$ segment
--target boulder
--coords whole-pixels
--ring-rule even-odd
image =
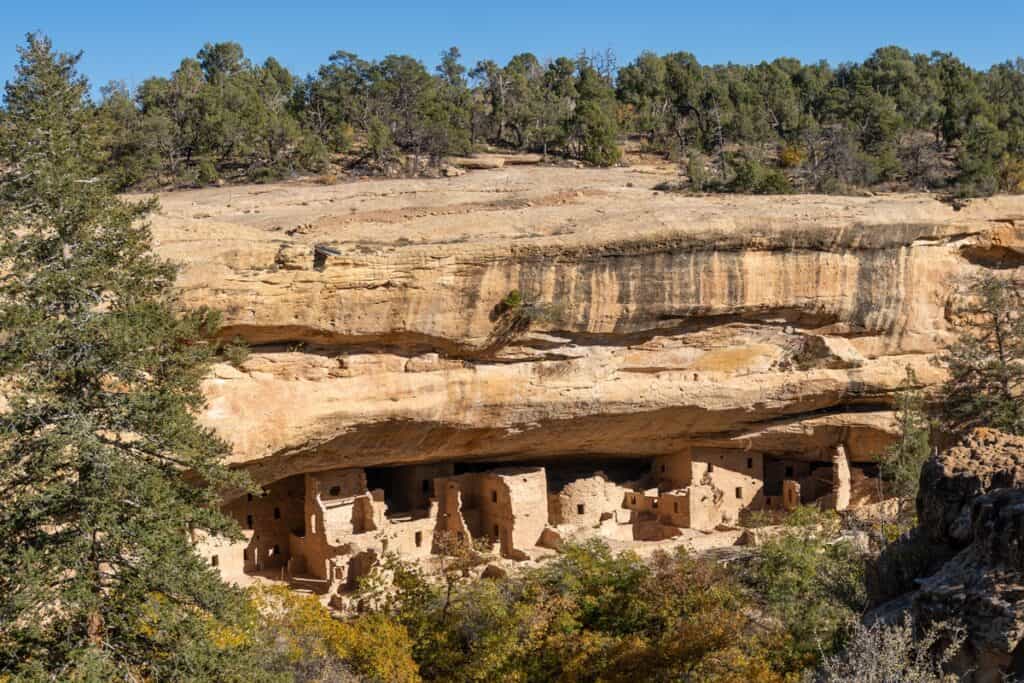
[[[563,538],[560,532],[547,526],[543,531],[537,543],[538,546],[555,550],[561,550],[564,542]]]
[[[504,568],[492,563],[490,563],[485,567],[481,573],[481,578],[486,579],[498,580],[507,578],[509,572]]]
[[[487,155],[478,155],[470,157],[453,157],[449,158],[449,162],[455,166],[464,169],[498,169],[504,166],[506,161],[504,157]]]
[[[1024,676],[1024,488],[1024,439],[989,430],[977,430],[957,446],[928,462],[923,469],[917,505],[919,526],[885,550],[869,572],[869,589],[879,605],[876,611],[892,618],[898,613],[892,603],[908,607],[920,629],[939,623],[960,623],[966,628],[967,639],[954,668],[970,673],[976,683],[1000,682],[1004,675]]]
[[[740,537],[735,544],[739,546],[758,547],[770,541],[775,539],[787,531],[787,527],[781,526],[769,526],[765,527],[756,527],[744,528]]]
[[[529,165],[541,163],[544,159],[543,155],[534,153],[523,153],[521,154],[511,154],[503,155],[505,165]]]

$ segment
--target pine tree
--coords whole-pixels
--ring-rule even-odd
[[[572,125],[579,151],[579,157],[588,163],[599,166],[610,166],[619,160],[621,152],[617,144],[618,128],[615,113],[614,91],[604,78],[587,62],[581,60],[579,67],[576,88],[578,95]]]
[[[880,462],[882,479],[888,483],[893,494],[902,500],[911,500],[917,497],[921,467],[928,458],[931,450],[929,421],[924,409],[924,401],[915,372],[908,366],[906,370],[906,376],[898,394],[897,417],[900,430],[900,436]]]
[[[984,426],[1019,435],[1024,433],[1024,293],[1012,281],[987,272],[973,280],[967,290],[968,299],[961,316],[962,333],[957,341],[941,359],[950,371],[943,393],[943,417],[946,427],[954,434],[961,434],[975,427]]]
[[[218,511],[218,489],[243,483],[224,466],[225,444],[195,421],[203,400],[199,386],[212,350],[206,342],[216,317],[204,311],[175,314],[172,290],[175,269],[152,253],[150,233],[142,221],[154,202],[128,203],[118,199],[100,174],[86,80],[77,74],[78,55],[55,53],[48,38],[30,34],[5,95],[7,111],[0,139],[0,387],[10,405],[0,413],[0,679],[53,680],[213,680],[260,679],[245,651],[249,604],[239,590],[225,585],[191,548],[191,530],[238,535],[235,525]]]

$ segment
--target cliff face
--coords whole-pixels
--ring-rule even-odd
[[[676,452],[685,444],[753,449],[772,455],[818,460],[840,441],[853,461],[869,461],[887,445],[892,433],[892,393],[910,364],[925,384],[942,380],[928,358],[951,340],[947,316],[959,280],[981,269],[1024,266],[1024,199],[1006,198],[975,202],[959,213],[927,196],[846,197],[687,197],[651,191],[659,176],[636,169],[594,170],[516,167],[433,181],[371,181],[333,186],[290,184],[166,194],[152,228],[162,254],[185,264],[180,280],[184,302],[223,310],[227,336],[244,336],[254,351],[240,370],[222,364],[205,386],[211,403],[205,419],[234,444],[234,457],[263,481],[314,468],[480,458],[492,460],[581,456],[648,456]],[[513,289],[542,314],[518,335],[504,334],[510,318],[497,307]]]
[[[882,617],[909,607],[921,629],[935,623],[962,624],[967,638],[956,665],[960,671],[972,671],[972,680],[981,683],[1002,681],[1007,674],[1019,679],[1024,671],[1024,488],[1024,438],[979,429],[959,445],[926,464],[922,471],[920,492],[917,503],[919,526],[883,552],[872,574],[874,578],[871,588],[876,600],[883,603],[879,613]]]

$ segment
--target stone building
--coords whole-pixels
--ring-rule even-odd
[[[744,511],[763,509],[789,510],[811,501],[838,509],[871,494],[873,479],[847,462],[843,448],[837,446],[830,462],[766,459],[760,453],[738,449],[694,448],[653,459],[648,471],[634,465],[615,482],[602,471],[580,466],[554,469],[557,490],[549,490],[548,471],[542,466],[485,468],[481,465],[444,463],[385,468],[339,468],[291,476],[227,503],[224,508],[243,528],[244,540],[232,543],[210,538],[194,538],[202,556],[229,578],[253,575],[284,579],[322,593],[352,586],[388,552],[412,560],[451,550],[448,543],[484,543],[505,559],[522,560],[537,556],[538,547],[558,547],[566,537],[594,534],[623,541],[660,541],[680,535],[685,528],[709,533],[722,525],[735,525]]]
[[[264,487],[261,493],[246,495],[228,504],[224,511],[234,517],[246,534],[248,540],[241,549],[244,572],[250,573],[281,569],[287,562],[290,533],[303,527],[304,475],[297,475],[279,481]]]
[[[566,484],[560,491],[548,495],[548,513],[549,523],[554,526],[567,525],[582,528],[593,528],[609,520],[619,523],[630,521],[624,503],[630,488],[610,481],[603,472],[599,471],[592,476],[580,478]]]
[[[762,454],[739,449],[686,449],[678,454],[655,458],[652,467],[652,477],[658,488],[655,496],[648,495],[647,507],[657,510],[656,516],[662,524],[710,531],[722,523],[732,524],[737,522],[743,510],[759,508],[763,505],[764,461]],[[634,505],[634,509],[643,509]]]
[[[356,578],[365,574],[385,552],[393,552],[407,558],[425,557],[436,551],[439,531],[454,532],[469,541],[485,539],[497,544],[497,551],[504,557],[523,560],[536,544],[548,523],[547,487],[544,468],[508,468],[454,475],[452,464],[412,466],[368,473],[362,468],[346,468],[307,473],[290,477],[265,487],[261,494],[248,494],[227,504],[224,509],[242,525],[245,539],[235,543],[196,537],[199,552],[226,576],[259,575],[290,580],[323,591],[332,586],[352,585]],[[370,483],[381,485],[370,490]]]
[[[469,473],[438,479],[439,508],[441,515],[438,528],[469,539],[488,538],[497,543],[501,556],[516,559],[525,559],[525,549],[534,548],[548,522],[548,499],[545,469],[536,468],[507,468],[478,473]]]

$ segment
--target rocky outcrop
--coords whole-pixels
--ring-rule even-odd
[[[210,404],[204,419],[233,444],[233,459],[264,481],[309,469],[478,458],[491,460],[666,455],[689,445],[749,449],[788,458],[827,461],[839,443],[853,464],[874,459],[893,438],[892,397],[910,364],[926,386],[943,378],[928,358],[952,337],[946,317],[958,279],[987,268],[1010,269],[1024,250],[1024,198],[981,200],[958,212],[928,196],[847,197],[695,197],[651,191],[660,178],[648,172],[508,166],[452,178],[355,182],[328,186],[301,183],[208,189],[164,195],[152,228],[162,254],[184,264],[179,280],[183,304],[213,306],[223,311],[226,337],[245,337],[254,351],[240,369],[220,365],[205,386]],[[502,303],[514,289],[530,317],[511,325]]]
[[[885,550],[871,573],[875,600],[890,600],[877,613],[892,616],[902,608],[911,610],[920,629],[935,623],[962,623],[968,638],[956,666],[962,671],[972,671],[973,680],[982,683],[1001,681],[1003,675],[1024,676],[1024,478],[1024,438],[979,429],[961,444],[928,463],[922,471],[920,494],[917,502],[919,527]]]

